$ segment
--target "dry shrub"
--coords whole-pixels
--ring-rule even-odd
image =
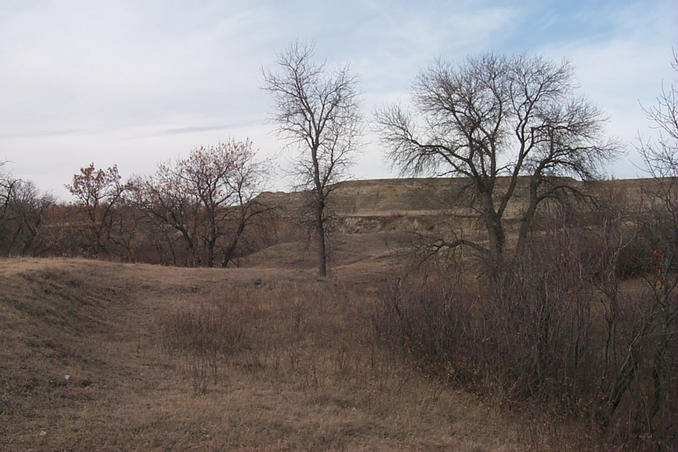
[[[162,344],[164,349],[169,352],[178,354],[186,360],[192,378],[194,393],[203,395],[207,390],[210,379],[216,384],[219,378],[219,365],[221,361],[238,352],[248,348],[248,339],[243,324],[228,303],[219,303],[211,306],[202,306],[174,313],[162,322]]]
[[[417,286],[394,284],[383,290],[380,305],[372,319],[379,338],[393,350],[403,352],[425,370],[436,373],[513,407],[539,406],[568,416],[589,418],[594,428],[591,435],[601,434],[610,447],[614,444],[642,448],[675,449],[678,445],[675,427],[678,423],[678,306],[675,274],[670,273],[672,257],[664,251],[653,254],[654,271],[642,285],[638,282],[622,287],[616,265],[625,243],[616,228],[601,228],[596,236],[579,228],[559,227],[533,239],[531,246],[504,267],[496,287],[473,295],[458,293],[454,287],[430,284]]]
[[[444,371],[450,363],[455,362],[455,368],[450,370],[450,377],[461,377],[465,381],[471,381],[471,376],[466,371],[476,372],[463,364],[472,350],[467,342],[471,337],[463,333],[471,319],[478,318],[473,311],[473,305],[468,297],[458,297],[452,287],[438,284],[432,284],[414,287],[398,282],[383,287],[380,299],[381,303],[373,314],[373,324],[378,338],[393,351],[403,351],[416,360],[422,370],[428,371],[433,370]]]

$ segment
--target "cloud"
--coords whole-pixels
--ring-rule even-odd
[[[209,131],[219,131],[230,130],[249,125],[262,124],[262,121],[246,121],[236,122],[228,124],[214,125],[188,126],[170,128],[162,130],[156,134],[152,134],[152,136],[174,135],[181,134],[190,134]]]
[[[315,41],[319,59],[327,58],[329,65],[348,63],[360,80],[365,118],[369,121],[375,106],[406,99],[415,76],[438,56],[452,62],[486,50],[509,53],[528,50],[558,60],[566,58],[573,62],[584,93],[609,114],[611,132],[629,141],[645,123],[638,102],[652,104],[662,82],[673,76],[668,67],[671,48],[676,44],[676,7],[671,0],[652,3],[605,1],[581,5],[574,2],[527,2],[516,6],[496,1],[362,1],[328,2],[245,0],[222,1],[210,0],[187,4],[154,0],[146,2],[30,1],[0,3],[0,126],[0,160],[12,160],[14,173],[59,192],[79,167],[93,160],[99,167],[117,163],[124,174],[152,172],[157,162],[185,153],[197,145],[210,144],[230,137],[251,137],[267,156],[285,155],[268,119],[272,110],[271,100],[260,88],[260,67],[274,68],[275,54],[296,39]],[[383,150],[375,136],[368,136],[354,174],[364,177],[382,177],[394,174],[383,161]]]
[[[676,7],[667,2],[661,2],[654,8],[647,8],[646,4],[630,3],[627,7],[588,13],[587,21],[593,23],[602,20],[601,16],[604,12],[610,25],[602,36],[583,36],[579,39],[543,45],[541,51],[554,59],[565,57],[572,62],[583,94],[597,105],[608,117],[607,130],[610,135],[619,138],[627,151],[626,156],[615,163],[609,171],[617,177],[634,177],[640,175],[640,159],[634,148],[638,134],[647,136],[653,132],[641,106],[653,105],[663,81],[675,79],[677,75],[671,69],[672,47],[678,45],[674,22],[663,19],[676,16]]]
[[[12,132],[0,133],[0,138],[19,138],[42,137],[51,137],[65,135],[71,135],[85,132],[81,129],[66,129],[64,130],[36,130],[25,132]]]

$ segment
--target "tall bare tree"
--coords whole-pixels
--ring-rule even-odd
[[[315,234],[318,241],[318,267],[320,276],[327,276],[327,250],[328,216],[327,207],[333,184],[339,181],[350,163],[350,156],[356,147],[356,140],[360,133],[360,117],[357,95],[357,79],[351,75],[347,66],[333,72],[329,71],[324,63],[313,62],[313,47],[296,43],[289,47],[278,56],[278,72],[263,71],[264,89],[272,94],[275,102],[274,118],[278,124],[279,134],[301,150],[296,169],[302,184],[310,190],[311,198],[309,205],[313,213]]]
[[[573,73],[568,63],[556,64],[542,58],[522,55],[508,57],[485,53],[456,67],[441,61],[419,75],[413,93],[416,117],[398,106],[387,107],[376,113],[383,140],[389,147],[388,156],[403,172],[461,176],[467,178],[475,200],[474,207],[487,232],[487,244],[458,237],[451,241],[438,243],[438,247],[454,248],[467,245],[489,258],[487,263],[500,264],[506,247],[505,212],[514,195],[521,175],[529,176],[529,199],[521,220],[518,249],[524,244],[539,205],[569,187],[548,176],[567,175],[588,179],[595,177],[599,165],[615,154],[615,145],[602,139],[602,117],[599,111],[583,98],[575,95]],[[506,183],[499,183],[500,176],[506,176]]]

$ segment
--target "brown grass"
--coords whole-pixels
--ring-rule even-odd
[[[81,260],[6,259],[0,261],[0,396],[0,449],[150,450],[155,449],[320,450],[519,450],[528,442],[516,443],[526,424],[510,418],[475,397],[429,377],[376,346],[369,323],[374,301],[364,273],[378,275],[376,264],[364,271],[350,262],[336,271],[335,279],[318,280],[309,273],[271,269],[182,269],[144,265],[127,265]],[[200,391],[195,391],[195,353],[189,348],[168,346],[167,334],[178,319],[221,311],[220,319],[234,322],[233,329],[223,329],[232,347],[219,348],[215,360],[218,375],[208,374]]]

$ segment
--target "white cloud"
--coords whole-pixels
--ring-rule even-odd
[[[405,99],[417,74],[439,56],[452,62],[489,49],[508,53],[529,49],[558,60],[566,57],[573,62],[584,93],[610,115],[610,131],[628,140],[646,126],[638,101],[651,105],[662,81],[671,77],[668,64],[672,45],[676,45],[675,5],[663,0],[654,9],[640,3],[628,3],[626,7],[585,5],[578,14],[583,35],[563,37],[561,10],[528,4],[518,7],[504,7],[500,2],[370,1],[323,2],[204,1],[184,5],[162,1],[138,2],[0,2],[0,160],[11,160],[13,172],[65,197],[63,186],[78,168],[92,161],[102,168],[117,162],[123,175],[151,172],[159,161],[186,153],[195,146],[217,142],[230,136],[251,138],[267,156],[285,155],[269,121],[271,101],[260,88],[260,67],[274,68],[274,54],[296,39],[315,40],[319,58],[327,57],[329,64],[349,62],[362,84],[364,115],[369,120],[376,106]],[[375,136],[369,133],[354,173],[355,177],[385,177],[395,174],[384,161],[382,148]],[[621,164],[614,170],[622,176],[632,176],[634,171]],[[290,181],[280,177],[271,185],[278,190]],[[577,5],[567,5],[570,16]]]

